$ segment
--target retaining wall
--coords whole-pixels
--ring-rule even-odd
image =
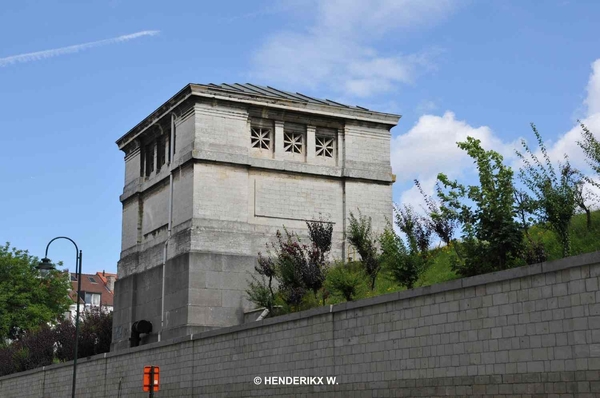
[[[147,365],[160,366],[161,390],[154,397],[241,397],[245,396],[310,397],[452,397],[467,396],[492,397],[600,397],[600,251],[561,260],[478,276],[344,304],[325,307],[98,356],[80,360],[78,366],[77,397],[145,397],[148,393],[142,392],[142,370]],[[0,397],[70,397],[72,366],[66,363],[0,378]],[[297,376],[336,377],[336,385],[266,385],[264,377]],[[254,377],[261,377],[261,385],[254,385]]]

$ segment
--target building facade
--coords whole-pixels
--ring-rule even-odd
[[[70,279],[71,287],[69,295],[73,302],[69,307],[69,311],[65,313],[65,318],[75,321],[78,303],[79,305],[80,314],[86,311],[94,311],[113,312],[114,290],[114,286],[117,275],[103,271],[95,274],[81,274],[81,296],[77,299],[78,283],[77,273],[70,273]]]
[[[334,240],[332,256],[346,259],[348,250],[345,240],[346,223],[350,212],[371,216],[374,230],[382,230],[392,215],[392,176],[390,162],[390,129],[398,123],[399,116],[369,110],[250,84],[218,85],[189,84],[116,142],[125,155],[125,182],[121,201],[123,205],[122,246],[115,289],[113,331],[113,349],[128,347],[132,323],[142,320],[152,322],[152,332],[142,337],[144,342],[163,340],[242,323],[245,311],[254,309],[244,296],[258,254],[283,226],[302,235],[306,234],[306,220],[323,219],[334,224]]]

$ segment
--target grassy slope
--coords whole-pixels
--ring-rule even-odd
[[[573,218],[571,226],[571,235],[572,255],[581,254],[600,250],[600,210],[592,213],[592,229],[587,231],[585,214],[578,214]],[[450,262],[453,252],[450,248],[444,247],[432,249],[433,260],[432,264],[421,276],[414,287],[427,286],[459,278],[451,269]],[[543,242],[548,253],[548,260],[553,260],[561,258],[562,249],[553,232],[544,229],[537,226],[530,229],[531,236]],[[357,299],[375,296],[402,290],[383,270],[377,279],[375,291],[363,290]],[[328,304],[344,301],[339,299],[329,298]]]
[[[585,214],[576,214],[572,220],[571,227],[571,255],[576,255],[600,250],[600,211],[596,211],[592,213],[592,226],[591,230],[587,230]],[[433,265],[423,273],[416,286],[426,286],[458,278],[450,267],[450,252],[445,248],[434,249],[435,250]],[[535,226],[530,229],[530,235],[535,239],[543,242],[548,254],[548,260],[554,260],[562,257],[562,249],[554,233],[538,226]]]

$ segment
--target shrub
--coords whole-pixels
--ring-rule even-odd
[[[400,286],[404,286],[408,289],[412,288],[419,277],[428,264],[429,253],[426,251],[422,252],[418,250],[415,245],[408,250],[403,241],[393,230],[390,225],[382,234],[380,238],[380,242],[382,254],[380,260],[384,269],[388,270],[392,277]]]
[[[495,151],[485,151],[481,146],[480,141],[468,136],[467,141],[458,143],[459,148],[464,149],[477,165],[480,186],[464,186],[456,181],[450,181],[448,177],[442,173],[438,174],[438,181],[444,186],[438,190],[438,195],[442,202],[441,210],[445,217],[458,221],[462,225],[463,232],[461,248],[464,252],[454,266],[454,270],[461,276],[471,276],[513,267],[521,261],[523,246],[523,232],[517,220],[517,209],[515,205],[515,189],[513,183],[513,171],[503,164],[503,157]]]
[[[377,253],[376,240],[373,235],[371,224],[371,218],[361,215],[360,210],[357,219],[352,212],[350,212],[349,223],[347,234],[347,238],[351,245],[355,247],[361,258],[360,262],[365,273],[370,279],[370,289],[374,290],[377,276],[381,268]]]
[[[326,288],[335,295],[342,297],[347,301],[353,301],[361,292],[364,285],[365,276],[362,270],[354,264],[351,263],[345,264],[341,262],[329,270],[325,284]]]
[[[570,255],[571,247],[569,229],[571,220],[575,212],[577,187],[579,182],[577,170],[572,169],[566,156],[564,164],[560,164],[557,174],[548,154],[547,150],[540,134],[532,122],[531,126],[543,157],[543,162],[535,155],[523,139],[521,143],[525,152],[526,156],[518,151],[516,153],[525,165],[520,170],[520,178],[533,194],[536,212],[540,221],[556,234],[562,246],[563,258]]]
[[[246,291],[248,298],[257,305],[272,310],[278,296],[287,308],[293,311],[306,306],[310,302],[305,299],[307,292],[312,292],[315,300],[318,292],[322,289],[329,263],[328,258],[332,243],[333,224],[326,222],[321,219],[317,221],[307,221],[310,244],[304,244],[298,235],[290,232],[284,227],[283,233],[278,230],[276,234],[276,242],[267,245],[267,255],[258,254],[258,263],[255,267],[256,272],[263,277],[259,279],[253,276]],[[277,283],[277,292],[275,290],[273,281]]]

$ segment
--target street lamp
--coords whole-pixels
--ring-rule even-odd
[[[77,297],[76,303],[77,307],[76,311],[74,356],[72,386],[72,398],[75,398],[77,362],[79,329],[80,308],[79,301],[81,297],[81,283],[82,261],[82,251],[78,249],[77,245],[71,238],[61,236],[53,239],[47,244],[44,257],[36,268],[38,269],[43,276],[47,275],[50,271],[55,269],[55,266],[47,256],[49,247],[52,242],[58,239],[64,239],[68,240],[74,244],[76,251],[76,273],[78,282]]]

